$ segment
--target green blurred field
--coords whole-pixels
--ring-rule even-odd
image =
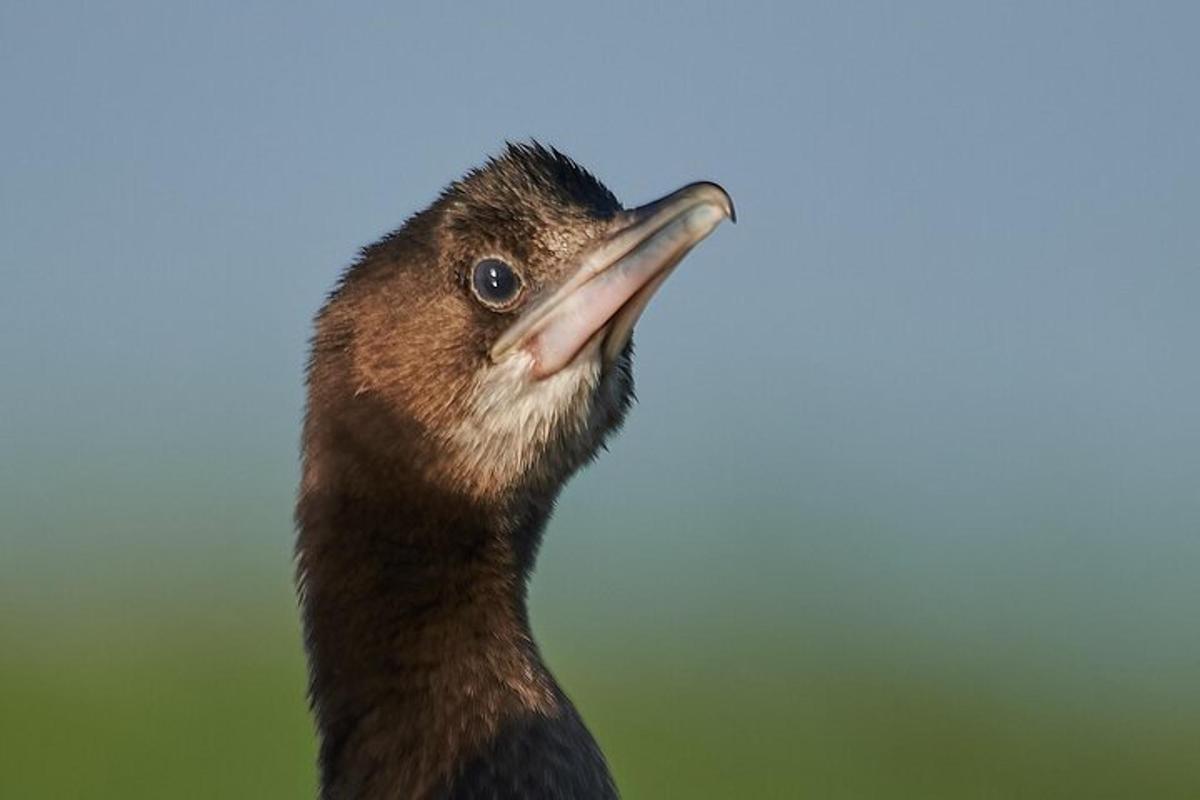
[[[627,798],[1171,798],[1200,797],[1200,712],[1195,704],[1172,708],[1124,703],[1117,694],[1090,704],[1023,677],[896,654],[881,644],[832,631],[749,631],[726,625],[652,635],[574,622],[543,606],[534,610],[549,659],[595,729]],[[303,701],[303,666],[286,573],[277,569],[230,591],[185,578],[65,598],[59,610],[27,615],[29,595],[8,605],[0,629],[0,798],[292,798],[313,796],[313,743]]]

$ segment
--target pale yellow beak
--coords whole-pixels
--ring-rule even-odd
[[[504,332],[489,351],[493,361],[498,361],[521,349],[533,356],[535,378],[547,378],[571,362],[586,345],[600,345],[605,363],[615,361],[632,335],[633,327],[653,295],[685,255],[727,218],[737,221],[732,201],[725,189],[711,182],[693,183],[653,203],[618,214],[616,231],[585,252],[567,281],[533,305]]]

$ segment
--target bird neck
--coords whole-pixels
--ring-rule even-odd
[[[507,721],[534,716],[553,718],[566,702],[540,659],[530,633],[526,605],[526,578],[535,544],[546,516],[532,509],[503,524],[458,499],[440,498],[428,487],[389,486],[377,492],[359,482],[356,486],[320,484],[309,475],[354,474],[355,470],[316,470],[306,463],[306,482],[298,508],[298,562],[310,666],[310,691],[319,730],[323,796],[327,798],[428,797],[452,778],[457,766],[482,751]]]

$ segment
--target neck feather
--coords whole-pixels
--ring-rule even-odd
[[[324,485],[310,479],[316,465],[306,463],[306,480],[298,508],[298,569],[310,665],[310,693],[319,729],[323,798],[429,797],[454,776],[455,769],[484,749],[505,722],[530,715],[555,718],[567,703],[542,664],[529,631],[525,585],[535,543],[549,511],[548,504],[503,524],[458,499],[440,498],[428,489],[376,492],[362,486]]]

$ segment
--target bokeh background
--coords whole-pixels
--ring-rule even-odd
[[[593,727],[628,798],[1200,798],[1200,131],[1198,13],[1190,3],[596,3],[581,5],[31,3],[6,1],[0,12],[0,798],[311,798],[313,749],[291,581],[291,519],[309,318],[354,252],[430,201],[441,186],[510,140],[534,136],[568,151],[633,204],[700,177],[722,181],[736,199],[741,220],[697,249],[639,326],[639,405],[610,453],[571,484],[553,521],[533,587],[533,621],[549,660]]]

